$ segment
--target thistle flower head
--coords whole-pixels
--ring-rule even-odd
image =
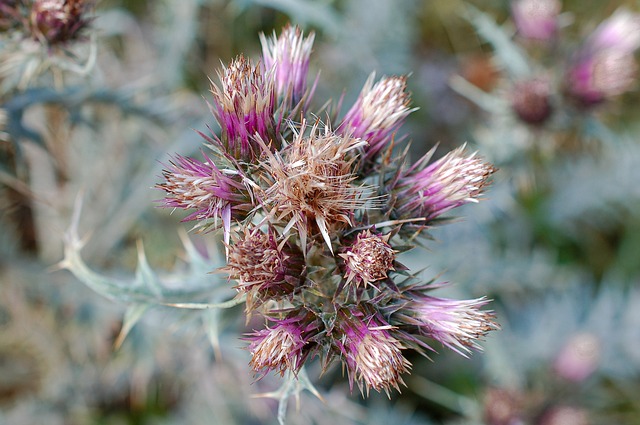
[[[278,241],[277,235],[273,229],[268,229],[266,233],[258,228],[245,228],[242,237],[235,236],[228,247],[227,264],[222,270],[228,272],[231,279],[235,279],[239,283],[236,287],[240,292],[249,293],[252,299],[270,298],[292,292],[301,280],[304,273],[304,262],[301,252],[293,245],[289,244],[286,239]]]
[[[561,4],[559,0],[516,0],[511,3],[512,9],[512,15],[519,34],[523,37],[533,39],[545,41],[552,39],[556,35],[558,28],[558,16],[561,10]]]
[[[358,234],[352,244],[346,248],[344,253],[338,254],[344,259],[347,284],[353,280],[358,287],[362,283],[365,287],[370,283],[387,278],[387,271],[394,270],[393,266],[396,250],[395,252],[388,242],[390,234],[382,236],[372,233],[369,229]]]
[[[50,45],[64,43],[77,38],[80,31],[88,25],[89,21],[83,16],[87,7],[87,0],[35,0],[32,5],[30,17],[30,28],[34,38],[45,44]]]
[[[284,319],[275,321],[275,326],[254,332],[247,339],[251,341],[248,348],[252,356],[249,364],[256,373],[262,373],[263,376],[273,370],[278,371],[282,377],[287,370],[295,373],[299,371],[310,352],[307,346],[310,342],[309,338],[313,335],[315,327],[314,322],[308,322],[308,315],[295,315]]]
[[[485,298],[481,298],[469,300],[457,300],[433,297],[423,294],[413,296],[413,300],[398,312],[398,319],[406,324],[417,326],[420,333],[441,343],[456,352],[466,357],[473,349],[482,350],[477,341],[486,335],[489,331],[497,329],[498,325],[493,320],[494,316],[493,312],[479,309],[490,301]]]
[[[214,100],[212,111],[221,128],[221,140],[228,153],[237,159],[253,160],[260,151],[255,141],[256,136],[275,145],[280,142],[275,136],[277,124],[274,119],[275,103],[275,88],[272,74],[261,72],[259,65],[255,65],[249,60],[240,55],[218,73],[221,85],[211,84],[211,90]]]
[[[404,384],[401,375],[410,371],[411,364],[403,355],[401,350],[406,348],[388,332],[392,327],[384,322],[381,318],[362,318],[363,314],[358,311],[341,311],[337,325],[341,334],[337,344],[347,368],[351,387],[355,381],[363,394],[365,387],[367,395],[371,388],[379,392],[383,390],[388,394],[391,388],[399,390],[399,385]]]
[[[514,85],[511,97],[511,105],[513,110],[522,121],[528,124],[535,125],[539,125],[545,122],[550,117],[552,112],[551,99],[551,88],[549,83],[546,79],[535,78],[537,79],[525,80],[518,82]]]
[[[263,178],[270,186],[265,192],[264,204],[276,220],[288,220],[286,231],[295,225],[301,240],[301,245],[304,249],[308,235],[320,233],[331,251],[331,234],[335,229],[350,223],[354,210],[363,206],[367,202],[365,188],[352,185],[355,178],[352,172],[352,165],[355,159],[353,152],[366,142],[349,136],[343,136],[333,133],[327,125],[322,133],[317,122],[310,130],[309,134],[305,135],[307,124],[303,123],[290,145],[285,148],[281,154],[268,154],[264,164]]]
[[[267,72],[273,71],[278,96],[287,99],[294,105],[304,96],[307,86],[307,77],[309,66],[309,62],[315,35],[311,33],[305,38],[302,31],[299,27],[287,25],[278,38],[274,32],[271,38],[267,38],[264,34],[259,35],[262,47],[264,66]]]
[[[624,9],[620,9],[609,18],[601,23],[582,48],[574,56],[569,65],[565,79],[569,95],[575,99],[584,106],[592,106],[603,102],[609,98],[626,92],[634,85],[638,66],[632,54],[640,47],[640,15],[632,13]]]
[[[410,100],[410,95],[407,91],[406,77],[385,77],[373,85],[374,77],[373,73],[366,82],[358,98],[352,108],[348,111],[338,129],[343,134],[349,134],[353,137],[360,138],[366,141],[367,145],[363,148],[363,161],[372,161],[380,151],[388,145],[394,132],[401,126],[405,119],[413,110],[409,108]]]
[[[477,201],[495,168],[473,154],[467,155],[463,146],[450,152],[440,159],[425,167],[424,166],[433,153],[433,150],[401,175],[394,189],[397,200],[394,211],[398,218],[424,217],[427,221],[431,220],[452,209],[467,203]]]
[[[213,219],[215,228],[217,226],[217,220],[221,218],[224,229],[226,242],[228,240],[232,218],[243,219],[252,207],[251,195],[238,173],[227,169],[221,170],[207,156],[205,162],[177,155],[171,162],[169,166],[163,171],[164,182],[156,186],[165,191],[168,195],[163,201],[163,206],[171,208],[192,209],[196,210],[182,221],[203,220]]]

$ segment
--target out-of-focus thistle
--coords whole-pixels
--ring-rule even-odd
[[[87,0],[35,0],[32,5],[29,19],[29,23],[32,36],[39,41],[49,46],[64,43],[77,39],[81,31],[87,26],[89,22],[86,18],[85,13],[87,6]]]
[[[204,136],[208,151],[204,162],[178,156],[164,172],[165,181],[157,186],[168,194],[163,206],[194,211],[185,219],[202,221],[204,229],[224,228],[228,264],[219,270],[228,274],[240,296],[246,299],[246,311],[265,317],[265,327],[247,335],[252,368],[260,377],[272,371],[298,377],[306,361],[318,357],[325,370],[337,359],[345,366],[352,387],[354,382],[362,392],[398,390],[411,366],[402,351],[412,348],[426,355],[433,340],[464,355],[479,347],[478,340],[497,327],[492,312],[481,310],[488,300],[454,301],[425,295],[440,285],[420,283],[395,257],[407,248],[411,238],[424,234],[446,212],[461,205],[477,201],[495,168],[460,147],[429,165],[432,152],[411,166],[405,154],[395,155],[393,136],[411,110],[405,77],[384,77],[375,84],[371,76],[354,106],[343,117],[336,130],[299,105],[308,103],[313,88],[307,89],[306,80],[313,35],[305,38],[299,27],[286,27],[279,37],[263,38],[263,66],[256,65],[241,56],[219,73],[221,84],[213,86],[213,114],[222,129],[218,136]]]
[[[24,0],[20,1],[3,1],[0,5],[0,65],[0,95],[15,90],[23,90],[35,82],[40,81],[39,77],[47,75],[47,71],[54,70],[56,84],[63,83],[62,74],[68,71],[74,74],[85,75],[92,69],[96,58],[96,43],[89,30],[92,19],[89,12],[95,2],[88,0]]]
[[[601,23],[578,52],[572,58],[565,77],[568,94],[580,104],[587,107],[599,104],[612,97],[626,92],[632,88],[637,71],[637,64],[634,58],[634,53],[640,46],[640,16],[625,9],[619,9],[610,17]]]
[[[513,110],[522,121],[531,125],[540,125],[547,121],[553,111],[551,100],[552,89],[548,80],[541,78],[533,78],[535,79],[523,80],[515,83],[512,89],[511,98],[511,105]]]
[[[511,3],[512,11],[512,15],[519,35],[525,38],[534,40],[547,41],[555,37],[558,30],[558,16],[561,10],[561,4],[559,0],[516,0]]]

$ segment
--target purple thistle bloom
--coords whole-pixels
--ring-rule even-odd
[[[255,142],[256,136],[278,148],[280,142],[276,135],[279,125],[274,118],[276,93],[273,79],[270,74],[265,75],[261,71],[259,66],[254,66],[250,60],[240,55],[218,74],[222,86],[212,84],[211,89],[214,99],[214,103],[211,109],[221,128],[221,138],[222,144],[230,155],[237,159],[252,160],[258,156],[260,149]]]
[[[292,105],[297,104],[305,94],[307,86],[307,76],[309,68],[309,62],[315,35],[312,33],[304,39],[302,30],[298,27],[287,25],[278,38],[274,32],[271,38],[267,38],[264,34],[259,35],[262,47],[264,66],[267,73],[273,72],[276,85],[276,90],[279,97],[290,100]]]
[[[82,18],[87,6],[86,0],[37,0],[33,2],[30,15],[30,26],[34,38],[45,44],[50,45],[64,43],[77,38],[79,32],[88,25],[89,20]]]
[[[640,15],[632,13],[621,8],[609,18],[602,22],[580,50],[576,54],[571,61],[565,77],[566,81],[568,94],[584,106],[589,107],[603,102],[609,98],[623,93],[629,90],[634,84],[637,71],[637,66],[633,54],[640,46]]]
[[[251,195],[238,173],[227,170],[220,170],[205,154],[206,162],[201,162],[191,158],[183,157],[178,155],[171,161],[169,166],[162,172],[166,182],[156,185],[169,194],[163,201],[163,206],[170,208],[196,209],[182,221],[203,220],[214,219],[214,226],[217,227],[217,220],[222,219],[225,236],[225,241],[229,241],[229,235],[232,218],[240,219],[246,217],[247,212],[252,209]]]
[[[490,176],[496,170],[493,166],[483,161],[473,153],[467,156],[463,146],[450,152],[443,157],[429,165],[424,167],[433,154],[433,149],[413,166],[401,174],[393,189],[397,199],[394,211],[398,218],[413,218],[424,217],[427,222],[454,208],[470,202],[476,202],[486,185]]]
[[[512,2],[512,15],[519,35],[526,38],[544,41],[554,38],[558,29],[558,15],[561,10],[561,3],[557,0],[517,0]]]
[[[441,298],[421,294],[416,296],[397,313],[396,317],[400,322],[418,327],[420,334],[436,340],[456,352],[466,357],[472,349],[481,350],[477,340],[483,337],[490,331],[498,328],[497,324],[492,321],[494,317],[493,312],[479,309],[490,302],[485,297],[469,300],[457,300]]]
[[[367,80],[358,98],[355,103],[345,116],[337,131],[366,141],[368,145],[363,148],[363,155],[362,159],[364,163],[372,162],[381,150],[388,146],[395,131],[401,126],[405,119],[414,109],[409,109],[410,95],[407,91],[406,77],[385,77],[373,85],[374,75],[372,74]]]
[[[255,372],[264,376],[273,370],[277,371],[282,377],[288,369],[296,375],[311,352],[310,346],[313,345],[310,341],[317,331],[317,326],[315,322],[309,320],[309,315],[290,315],[286,319],[280,320],[275,320],[275,326],[251,333],[246,339],[251,341],[247,349],[251,352],[252,358],[249,364]]]
[[[371,388],[379,392],[383,390],[388,394],[390,389],[394,388],[400,392],[399,385],[404,385],[401,375],[410,371],[411,364],[402,354],[401,350],[405,348],[389,331],[392,327],[379,318],[370,317],[365,319],[360,311],[342,310],[339,314],[336,326],[340,333],[340,338],[336,338],[336,344],[343,357],[347,367],[351,390],[355,381],[363,395],[365,387],[367,396]]]

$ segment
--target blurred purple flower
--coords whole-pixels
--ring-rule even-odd
[[[35,0],[31,6],[30,21],[31,31],[35,39],[50,46],[56,44],[64,43],[77,38],[81,30],[85,28],[90,21],[83,16],[87,8],[87,0]]]
[[[566,81],[568,94],[584,106],[589,107],[603,102],[609,98],[623,93],[629,90],[635,82],[637,70],[637,64],[633,55],[640,45],[640,15],[624,9],[619,9],[610,17],[601,23],[595,31],[587,40],[585,44],[571,59],[566,76]]]
[[[552,112],[551,97],[551,88],[548,80],[541,78],[535,78],[516,82],[513,86],[510,94],[511,106],[515,113],[523,122],[533,125],[539,125],[545,122],[550,117]]]
[[[525,38],[546,41],[555,37],[558,30],[558,15],[561,10],[561,4],[559,0],[515,0],[511,4],[513,18],[519,35]]]

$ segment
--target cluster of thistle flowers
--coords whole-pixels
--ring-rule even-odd
[[[33,39],[50,48],[78,39],[83,29],[88,25],[89,20],[85,17],[88,5],[86,0],[1,0],[0,5],[0,32]]]
[[[586,39],[580,46],[559,47],[562,40],[560,28],[561,4],[560,0],[514,0],[512,4],[512,14],[519,38],[528,47],[548,47],[552,57],[547,59],[555,66],[563,66],[561,77],[554,82],[551,70],[537,69],[534,75],[516,81],[511,98],[512,107],[517,116],[526,123],[538,125],[548,121],[559,101],[565,100],[583,110],[588,110],[632,89],[635,82],[638,67],[633,54],[640,46],[640,15],[623,8],[619,9],[601,23]],[[559,95],[562,99],[553,99]]]
[[[257,63],[240,55],[218,73],[220,83],[211,85],[213,100],[210,108],[221,129],[219,136],[201,134],[205,141],[201,160],[176,155],[165,169],[161,187],[167,194],[163,206],[193,211],[184,219],[203,229],[222,229],[228,258],[224,270],[246,301],[247,314],[262,314],[266,327],[247,335],[250,365],[259,377],[271,371],[298,373],[307,360],[319,357],[324,370],[337,358],[346,366],[351,387],[356,383],[361,392],[398,390],[411,366],[402,351],[411,348],[427,356],[435,340],[464,356],[479,347],[478,340],[495,327],[493,312],[482,309],[488,299],[454,300],[429,295],[438,284],[419,282],[395,257],[430,226],[443,221],[442,214],[461,205],[477,201],[495,168],[460,148],[429,164],[432,152],[412,165],[405,164],[406,151],[394,156],[394,134],[411,110],[405,77],[369,78],[355,103],[334,128],[328,123],[337,119],[327,112],[326,123],[308,110],[315,85],[306,86],[313,35],[305,36],[298,27],[287,26],[279,36],[261,37],[263,58]]]

